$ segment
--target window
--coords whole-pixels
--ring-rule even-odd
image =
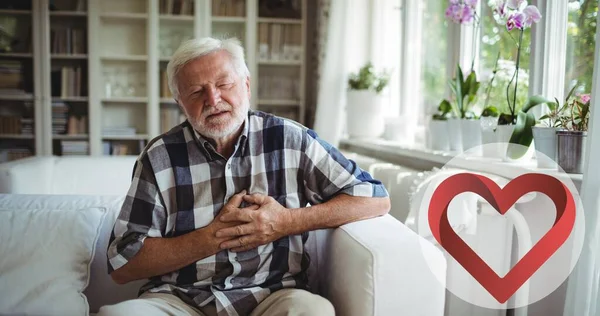
[[[448,31],[449,23],[445,17],[445,12],[447,5],[447,1],[433,0],[435,1],[425,1],[423,10],[422,46],[422,74],[421,79],[422,103],[424,110],[429,114],[433,113],[442,99],[446,98],[448,84],[447,65],[447,61],[449,52],[448,47]]]
[[[566,93],[577,83],[580,87],[577,92],[584,93],[591,93],[593,70],[596,29],[596,24],[598,9],[598,0],[570,0],[568,4],[567,48],[565,88]]]
[[[498,21],[487,2],[481,5],[481,26],[480,67],[479,78],[482,83],[480,90],[482,94],[482,100],[479,105],[483,107],[490,106],[496,106],[501,113],[508,113],[507,95],[506,88],[514,74],[517,54],[517,45],[519,37],[519,31],[514,29],[510,32],[507,31],[505,25],[502,21]],[[517,98],[517,110],[526,102],[528,95],[529,78],[528,73],[531,42],[531,29],[529,28],[524,32],[520,57]],[[496,76],[490,90],[489,85],[498,56],[499,56]],[[487,103],[486,99],[488,88],[490,93]],[[496,1],[490,0],[490,5]]]

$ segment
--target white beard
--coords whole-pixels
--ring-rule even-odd
[[[214,119],[209,123],[203,124],[201,119],[193,119],[186,114],[188,120],[197,132],[206,137],[215,139],[224,137],[237,131],[238,129],[243,123],[247,115],[249,108],[249,100],[246,100],[242,106],[238,108],[234,108],[230,105],[226,104],[227,110],[232,109],[228,116],[224,119],[228,121],[222,122],[216,120],[218,119]]]

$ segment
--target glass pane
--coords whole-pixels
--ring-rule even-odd
[[[423,13],[422,44],[422,51],[423,55],[422,60],[422,76],[421,89],[423,98],[422,103],[429,113],[435,111],[441,100],[445,97],[448,78],[446,73],[446,69],[448,50],[448,42],[447,38],[448,32],[448,22],[445,16],[445,12],[448,2],[439,0],[429,0],[424,3]]]
[[[596,27],[598,8],[598,0],[570,0],[568,5],[569,11],[567,33],[567,50],[565,87],[566,91],[565,95],[577,82],[579,86],[577,93],[591,93],[593,71]]]
[[[516,59],[519,35],[519,30],[515,29],[509,32],[502,21],[497,21],[494,16],[493,12],[487,4],[491,5],[496,1],[490,0],[483,3],[481,7],[482,29],[480,51],[480,71],[479,75],[483,87],[479,90],[482,94],[480,105],[481,107],[493,106],[497,107],[501,113],[508,113],[507,93],[506,89],[515,72]],[[531,41],[531,28],[525,30],[523,35],[519,66],[517,100],[517,106],[516,110],[518,111],[526,101],[528,96],[530,47]],[[491,89],[489,86],[498,55],[498,70],[492,84]],[[511,89],[511,103],[514,90]],[[489,88],[489,98],[486,97]]]

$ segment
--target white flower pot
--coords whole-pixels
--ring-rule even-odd
[[[438,120],[431,120],[429,123],[429,146],[431,150],[450,151],[448,132],[448,121]]]
[[[448,121],[448,130],[449,144],[450,150],[456,152],[460,153],[463,151],[462,136],[461,120],[457,118],[449,118]]]
[[[498,125],[496,129],[496,139],[498,147],[498,155],[503,161],[512,162],[518,162],[530,160],[533,156],[534,151],[533,146],[530,146],[526,153],[521,157],[517,159],[513,159],[507,156],[507,151],[510,139],[514,130],[515,125]]]
[[[537,166],[540,168],[550,168],[555,169],[557,166],[556,159],[557,161],[557,138],[556,131],[560,129],[552,127],[534,127],[532,128],[535,146],[536,151],[541,153],[545,155],[537,155]]]
[[[467,152],[472,155],[479,156],[481,155],[482,134],[480,121],[478,120],[460,119],[461,129],[461,133],[463,150]]]
[[[346,129],[350,138],[379,137],[383,134],[385,125],[383,114],[382,96],[370,90],[351,90],[347,92],[347,101],[346,112],[347,122]]]

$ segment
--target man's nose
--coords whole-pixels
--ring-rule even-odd
[[[212,86],[205,91],[207,91],[206,98],[206,104],[210,105],[211,106],[216,106],[221,100],[220,96],[221,96],[219,89],[216,89],[216,87]]]

